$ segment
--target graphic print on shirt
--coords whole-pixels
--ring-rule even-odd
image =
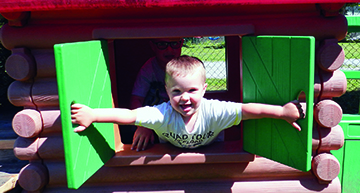
[[[211,141],[217,136],[213,135],[216,134],[212,131],[209,131],[209,132],[202,134],[178,134],[171,132],[166,132],[162,133],[162,136],[166,138],[169,141],[176,141],[179,145],[180,147],[185,148],[195,148],[200,146],[203,145],[203,141],[207,139],[212,139],[206,141]]]

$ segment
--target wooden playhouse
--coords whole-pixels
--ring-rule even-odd
[[[281,0],[265,0],[259,1],[247,0],[188,0],[130,1],[110,0],[75,0],[69,1],[7,0],[0,3],[0,12],[9,22],[1,28],[0,39],[3,45],[13,53],[6,62],[6,72],[15,80],[8,88],[8,98],[13,105],[25,108],[13,117],[13,129],[19,135],[14,146],[14,153],[20,160],[29,160],[29,164],[20,171],[18,183],[27,192],[235,192],[341,192],[341,185],[338,176],[341,165],[329,151],[341,148],[345,137],[339,123],[342,116],[341,107],[331,99],[342,95],[346,89],[346,77],[339,69],[344,60],[344,52],[337,42],[347,35],[347,19],[338,12],[347,1],[335,0]],[[141,66],[151,55],[148,39],[162,37],[193,37],[197,36],[226,36],[227,90],[206,93],[206,97],[239,102],[259,102],[282,104],[297,98],[306,104],[306,118],[298,121],[303,130],[299,132],[278,120],[263,120],[245,121],[240,126],[229,129],[225,132],[225,141],[194,150],[179,149],[167,144],[157,144],[142,152],[130,151],[130,145],[121,142],[133,136],[119,135],[124,128],[110,124],[100,124],[83,134],[74,133],[69,118],[70,105],[74,101],[87,104],[93,107],[128,107],[131,89],[137,73]]]

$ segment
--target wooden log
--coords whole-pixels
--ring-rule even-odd
[[[63,160],[64,158],[64,154],[63,139],[61,135],[57,135],[59,136],[54,136],[35,138],[24,138],[20,137],[15,141],[14,148],[14,153],[17,158],[21,160],[37,160],[41,159],[56,160]]]
[[[42,133],[42,135],[47,135],[61,133],[61,127],[60,110],[42,110],[26,109],[19,112],[14,116],[12,123],[14,131],[20,136],[26,138],[30,138],[35,137]]]
[[[106,184],[112,184],[136,182],[135,183],[156,181],[181,180],[185,179],[189,180],[206,179],[219,179],[223,180],[227,179],[238,180],[269,180],[290,179],[308,177],[315,178],[311,172],[303,172],[276,162],[263,158],[257,158],[251,162],[227,163],[203,164],[188,164],[166,165],[131,166],[113,167],[109,167],[105,166],[101,168],[87,181],[85,185]],[[48,169],[49,173],[49,185],[54,186],[66,186],[66,175],[64,162],[52,161],[44,160],[44,163]]]
[[[334,97],[338,97],[342,95],[346,92],[347,86],[347,80],[345,74],[340,70],[336,70],[333,72],[327,72],[321,71],[321,78],[320,78],[318,73],[315,74],[314,95],[315,98],[319,97],[320,93],[321,94],[321,98],[325,98],[330,99]],[[299,99],[304,100],[305,98],[305,94],[303,93],[299,95]],[[322,86],[321,79],[323,80],[323,84]]]
[[[293,179],[269,180],[230,180],[200,179],[189,181],[184,180],[174,181],[165,181],[146,183],[141,182],[129,183],[123,184],[125,183],[102,184],[90,186],[85,185],[76,190],[71,190],[64,186],[46,186],[45,193],[77,193],[100,192],[133,193],[137,192],[180,193],[190,192],[211,193],[222,193],[226,192],[239,193],[277,192],[290,193],[288,192],[305,193],[311,193],[315,192],[324,193],[341,193],[341,187],[340,180],[337,178],[329,184],[320,184],[312,177],[307,178]]]
[[[331,150],[337,150],[344,146],[344,134],[342,129],[340,125],[336,125],[336,126],[329,128],[319,128],[319,132],[317,129],[313,129],[313,133],[312,146],[313,151],[316,150],[319,152],[328,152]],[[321,144],[320,142],[321,139]]]
[[[34,106],[34,105],[30,96],[32,82],[29,82],[13,81],[8,88],[8,100],[15,106],[25,106],[30,107]]]
[[[33,107],[37,106],[38,107],[58,107],[59,103],[58,98],[58,94],[57,83],[55,78],[44,78],[42,79],[38,79],[34,82],[25,82],[15,81],[11,84],[8,89],[8,98],[11,103],[15,106]]]
[[[45,160],[63,160],[64,158],[64,148],[62,135],[61,134],[57,136],[54,136],[44,137],[38,138],[38,154],[41,159]]]
[[[227,163],[246,162],[254,160],[254,155],[242,150],[241,145],[241,141],[229,141],[227,142],[221,142],[212,144],[209,146],[195,150],[186,150],[180,149],[168,144],[156,144],[146,151],[141,152],[137,152],[130,149],[131,144],[123,145],[121,150],[110,160],[105,164],[110,167],[137,165],[172,165],[183,164],[216,163],[226,162]],[[26,139],[27,138],[18,138],[17,142],[14,146],[14,151],[17,157],[21,158],[23,160],[41,159],[58,160],[64,160],[64,154],[63,139],[61,134],[58,135],[44,136],[43,137]],[[21,143],[21,147],[17,145]]]
[[[321,13],[326,17],[331,17],[336,16],[340,14],[339,11],[344,5],[344,3],[320,3],[319,6],[321,10]]]
[[[38,111],[31,109],[26,109],[17,113],[14,117],[12,121],[12,126],[15,133],[21,137],[26,138],[32,138],[38,136],[42,129],[42,122],[40,113]]]
[[[37,78],[52,77],[56,77],[55,62],[54,52],[53,49],[33,49],[32,52],[36,62],[37,70],[36,76]]]
[[[44,136],[47,136],[61,134],[62,130],[62,126],[61,122],[60,111],[58,108],[54,109],[41,109],[41,107],[39,111],[42,117],[43,125],[43,129],[41,134]]]
[[[15,142],[14,145],[14,154],[18,159],[23,160],[36,160],[40,159],[39,155],[37,154],[38,150],[38,142],[37,138],[26,138],[18,137]]]
[[[182,149],[177,148],[169,144],[156,144],[151,147],[145,151],[141,152],[137,152],[130,149],[131,145],[124,145],[123,150],[116,153],[114,157],[109,160],[105,165],[112,167],[120,166],[139,165],[169,165],[184,164],[207,163],[220,163],[227,162],[225,163],[236,162],[246,162],[254,160],[254,155],[247,152],[243,151],[242,147],[242,143],[239,139],[238,141],[227,141],[214,143],[210,145],[194,150]]]
[[[32,96],[33,100],[37,107],[46,107],[53,106],[57,107],[59,106],[58,93],[57,81],[55,77],[53,78],[47,78],[37,79],[34,83],[32,87]]]
[[[319,102],[315,105],[314,110],[314,118],[316,121],[320,126],[330,128],[335,126],[338,125],[341,120],[342,116],[342,110],[339,104],[338,105],[335,101],[326,99]]]
[[[321,93],[321,98],[327,98],[338,97],[342,95],[346,92],[347,86],[347,80],[345,74],[340,70],[336,70],[333,72],[326,72],[322,71],[315,74],[314,95],[314,97],[318,97]]]
[[[344,62],[345,58],[345,54],[341,46],[337,44],[339,43],[337,39],[325,39],[320,45],[320,46],[316,53],[316,64],[323,70],[328,72],[332,72],[340,68],[341,66]]]
[[[4,12],[0,14],[8,20],[8,22],[9,26],[22,27],[27,24],[28,21],[30,17],[30,12],[28,11],[24,12]]]
[[[56,78],[55,62],[54,53],[52,49],[36,49],[31,51],[25,48],[13,48],[12,51],[12,55],[9,56],[6,62],[6,71],[12,78],[16,80],[23,81],[28,80],[35,77],[39,78],[50,77]]]
[[[23,81],[31,79],[35,77],[36,73],[36,64],[34,58],[29,50],[25,48],[15,48],[13,49],[12,50],[12,55],[9,56],[6,61],[5,66],[6,71],[9,76],[16,80]]]
[[[43,165],[39,163],[30,163],[23,168],[22,168],[20,172],[19,173],[18,181],[20,185],[24,190],[33,192],[34,191],[38,191],[42,189],[48,182],[48,173],[47,168]]]
[[[312,161],[312,170],[315,176],[320,180],[325,182],[329,182],[336,178],[338,176],[340,169],[340,164],[339,162],[332,154],[328,153],[322,153],[315,156]]]

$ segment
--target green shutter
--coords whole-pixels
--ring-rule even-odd
[[[91,41],[85,42],[58,44],[54,46],[59,97],[64,145],[65,159],[68,188],[74,189],[78,188],[113,156],[115,151],[114,132],[114,127],[112,123],[94,123],[84,131],[79,133],[72,132],[76,125],[71,124],[71,116],[70,107],[72,102],[84,104],[94,108],[102,107],[103,108],[112,108],[112,103],[110,79],[108,69],[108,58],[107,45],[106,41]]]
[[[306,118],[302,120],[297,120],[302,129],[301,133],[285,121],[276,119],[270,119],[248,120],[243,122],[244,134],[244,149],[251,153],[268,158],[303,171],[308,171],[311,167],[312,139],[312,133],[314,86],[314,65],[315,41],[313,37],[285,36],[255,36],[255,37],[242,37],[242,52],[243,62],[242,66],[243,82],[243,103],[254,102],[281,105],[296,99],[301,91],[305,92],[307,100]]]

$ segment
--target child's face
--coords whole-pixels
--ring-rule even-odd
[[[152,49],[155,53],[156,57],[161,68],[165,69],[166,65],[171,59],[179,57],[181,54],[181,48],[183,43],[183,39],[179,38],[162,38],[160,39],[152,40],[150,44]],[[175,46],[174,45],[177,42],[181,45]],[[166,46],[163,46],[167,44],[167,48]],[[169,45],[172,43],[173,45]]]
[[[201,77],[200,73],[195,71],[193,74],[187,74],[186,76],[182,76],[170,77],[166,83],[166,89],[169,96],[172,107],[184,117],[190,117],[197,112],[200,105],[201,100],[205,93],[207,85]]]

